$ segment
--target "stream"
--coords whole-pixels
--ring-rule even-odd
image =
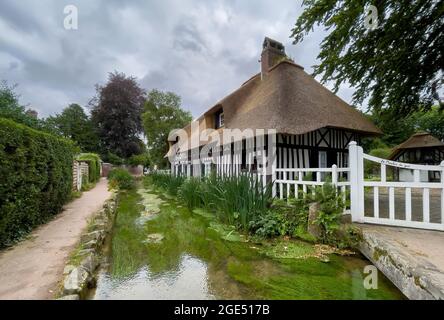
[[[201,210],[190,211],[174,200],[158,192],[140,187],[140,189],[121,193],[113,232],[104,252],[104,261],[98,275],[97,288],[90,292],[89,299],[404,299],[404,295],[378,271],[378,289],[364,289],[364,267],[371,263],[360,256],[343,257],[332,254],[328,256],[329,262],[322,261],[316,257],[313,245],[297,240],[276,240],[265,243],[254,243],[228,226],[219,224],[212,215]],[[287,256],[288,252],[292,252],[292,259]]]

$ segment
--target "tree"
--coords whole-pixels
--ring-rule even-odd
[[[333,81],[335,92],[343,82],[349,82],[356,90],[353,96],[353,103],[360,104],[369,96],[369,108],[379,110],[384,107],[396,109],[396,115],[406,115],[420,109],[429,109],[435,99],[440,99],[438,94],[443,86],[442,73],[444,66],[444,7],[442,1],[424,0],[403,1],[393,0],[360,1],[346,0],[337,1],[327,0],[304,0],[305,10],[297,20],[291,36],[295,44],[301,42],[315,25],[323,24],[330,33],[321,43],[321,50],[318,57],[322,63],[314,67],[314,75],[322,75],[322,82]],[[378,15],[377,28],[373,29],[366,28],[370,5],[375,5]],[[442,101],[439,101],[443,110]]]
[[[90,103],[92,110],[92,118],[93,122],[97,128],[101,143],[102,153],[113,153],[120,157],[127,158],[142,151],[142,143],[138,136],[142,131],[141,115],[146,95],[144,90],[139,86],[134,77],[128,77],[122,73],[115,72],[109,74],[108,81],[105,86],[96,86],[97,95]]]
[[[26,125],[35,129],[42,129],[43,127],[42,123],[32,112],[28,112],[25,107],[19,104],[19,97],[15,90],[16,86],[9,86],[6,81],[0,81],[0,117],[7,118],[19,123]]]
[[[444,141],[444,113],[439,110],[439,106],[433,106],[428,112],[420,111],[415,112],[408,116],[401,116],[397,115],[391,110],[383,110],[380,112],[373,112],[370,118],[383,132],[385,134],[379,139],[371,138],[364,140],[364,146],[367,151],[374,149],[382,149],[388,147],[397,145],[403,142],[416,132],[424,131],[429,133],[441,140]],[[396,123],[393,122],[396,117]]]
[[[164,157],[168,150],[168,136],[171,130],[175,129],[182,128],[192,121],[191,113],[182,109],[181,106],[181,98],[177,95],[171,92],[163,92],[155,89],[149,92],[147,100],[144,107],[143,120],[144,131],[148,141],[147,145],[149,152],[151,162],[158,165],[159,167],[163,167],[167,165],[167,161]]]
[[[428,132],[434,136],[444,142],[444,112],[440,111],[438,106],[433,106],[431,110],[425,113],[423,112],[418,112],[412,115],[410,118],[414,128],[415,128],[415,131],[424,131]]]
[[[63,110],[61,114],[47,118],[45,121],[48,127],[52,127],[57,133],[76,142],[83,152],[97,152],[99,147],[99,140],[94,128],[92,121],[88,117],[81,106],[77,104],[71,104]]]

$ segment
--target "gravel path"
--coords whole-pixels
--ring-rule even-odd
[[[0,299],[51,299],[56,291],[58,283],[61,280],[64,266],[69,255],[78,242],[82,231],[87,225],[88,218],[102,207],[104,203],[111,195],[107,187],[107,180],[102,178],[92,190],[83,193],[82,197],[66,205],[62,213],[58,214],[55,219],[44,225],[37,228],[28,239],[21,242],[12,248],[0,252]]]

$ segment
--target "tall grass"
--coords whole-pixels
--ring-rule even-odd
[[[179,189],[185,181],[185,177],[181,176],[177,176],[171,175],[164,173],[151,173],[147,178],[149,182],[150,183],[156,187],[163,189],[164,191],[173,196],[177,196],[178,194]]]
[[[149,179],[155,186],[160,187],[172,195],[178,195],[179,199],[190,209],[197,208],[204,208],[211,212],[216,214],[221,221],[230,224],[235,225],[242,229],[248,229],[249,222],[266,212],[271,202],[271,185],[263,186],[261,182],[250,175],[244,175],[229,177],[221,177],[214,174],[200,179],[196,178],[191,178],[186,180],[182,177],[177,177],[166,175],[152,174]]]
[[[226,223],[238,225],[243,229],[247,229],[249,222],[267,211],[271,200],[271,187],[266,185],[265,189],[258,180],[249,175],[243,175],[231,177],[218,177],[213,175],[201,181],[202,185],[198,192],[201,194],[202,204],[205,208],[213,212],[216,212],[220,219]]]
[[[201,181],[196,178],[190,178],[183,183],[180,187],[178,193],[179,199],[190,209],[202,206],[202,195],[200,191],[201,187]]]

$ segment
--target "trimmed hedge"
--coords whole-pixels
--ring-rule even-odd
[[[0,248],[10,245],[30,231],[37,225],[47,221],[52,216],[56,214],[61,210],[63,205],[69,198],[72,188],[72,167],[74,151],[74,146],[71,141],[38,131],[4,118],[0,118]]]
[[[77,158],[78,161],[83,161],[88,163],[89,167],[89,176],[88,180],[89,183],[93,183],[97,182],[100,178],[100,166],[101,166],[100,162],[100,158],[97,154],[91,153],[82,153],[84,154],[80,154]]]

